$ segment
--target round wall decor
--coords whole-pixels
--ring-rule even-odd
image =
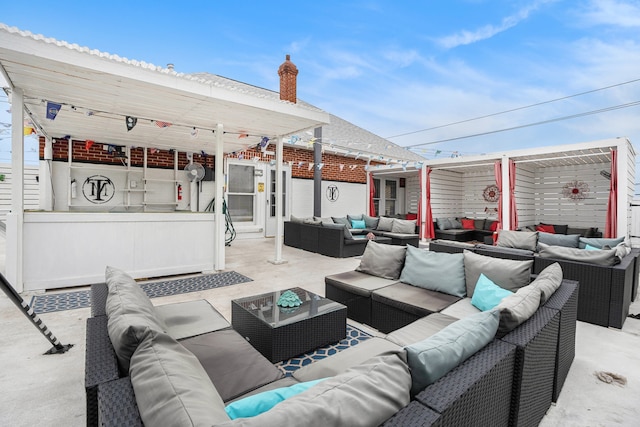
[[[588,196],[589,192],[589,187],[587,183],[583,181],[579,181],[575,180],[577,181],[572,181],[565,184],[562,190],[563,196],[577,202],[583,200]]]
[[[499,199],[500,194],[497,186],[495,185],[489,185],[484,189],[483,193],[483,197],[485,201],[490,202],[497,202]]]

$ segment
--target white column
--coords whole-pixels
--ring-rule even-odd
[[[426,241],[424,229],[427,223],[426,213],[427,207],[427,194],[426,190],[427,178],[427,166],[423,164],[420,171],[420,175],[421,189],[420,199],[421,209],[420,208],[421,216],[419,219],[421,225],[420,229],[422,233],[421,238],[424,243]]]
[[[225,269],[225,216],[223,212],[223,204],[225,188],[223,168],[224,167],[223,124],[217,124],[215,136],[216,136],[215,169],[215,197],[214,206],[215,212],[214,216],[215,226],[215,238],[214,269],[218,271]]]
[[[44,160],[40,162],[39,175],[40,208],[46,211],[52,211],[54,208],[52,175],[52,159],[53,155],[52,140],[49,136],[45,138],[44,156]]]
[[[502,199],[502,230],[510,230],[510,202],[509,179],[509,158],[505,155],[503,155],[501,160],[502,168],[501,166],[502,180],[502,193],[500,196]]]
[[[11,211],[7,214],[6,223],[6,277],[17,292],[22,292],[24,288],[23,279],[23,235],[24,213],[24,134],[23,130],[24,122],[24,98],[23,91],[19,88],[14,87],[11,92],[12,128],[12,164],[11,203]]]
[[[620,138],[617,149],[617,207],[617,237],[628,237],[630,232],[629,221],[629,211],[630,207],[629,192],[629,172],[628,163],[629,149],[627,145],[628,141],[624,138]]]
[[[274,260],[269,260],[274,264],[282,264],[288,262],[282,259],[282,250],[284,229],[283,218],[283,211],[284,207],[282,202],[283,198],[283,184],[282,180],[283,168],[283,150],[284,138],[280,136],[277,140],[276,155],[276,217],[276,229],[274,243],[275,241],[275,256]]]

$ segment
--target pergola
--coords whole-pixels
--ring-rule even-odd
[[[44,37],[0,24],[0,72],[8,84],[6,91],[10,93],[12,106],[12,174],[16,177],[23,177],[24,119],[28,118],[45,140],[49,151],[54,139],[69,136],[74,139],[92,140],[102,144],[168,149],[194,153],[204,152],[215,155],[216,194],[223,194],[223,154],[244,149],[259,142],[265,137],[277,142],[276,158],[278,170],[282,164],[282,147],[285,136],[327,124],[330,116],[321,110],[280,100],[276,93],[266,95],[264,91],[243,90],[175,72],[172,67],[164,68]],[[7,252],[16,255],[7,260],[7,276],[20,292],[22,285],[22,233],[24,206],[22,180],[14,179],[12,183],[12,207],[7,219]],[[215,270],[224,269],[224,217],[222,211],[222,197],[215,197]],[[47,118],[48,108],[52,103],[60,107],[55,119]],[[281,239],[276,239],[275,260],[281,259]],[[128,129],[126,122],[128,116],[136,119],[135,127]],[[277,225],[277,236],[282,235],[282,218]],[[281,198],[282,184],[278,179],[276,191]]]

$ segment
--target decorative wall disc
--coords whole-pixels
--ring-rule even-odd
[[[562,191],[563,196],[577,202],[583,200],[588,196],[589,192],[589,187],[587,183],[583,181],[579,181],[575,180],[577,181],[572,181],[565,184]]]
[[[495,185],[489,185],[484,189],[483,193],[483,197],[485,201],[490,202],[497,202],[499,199],[500,194],[497,186]]]

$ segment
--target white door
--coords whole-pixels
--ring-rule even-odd
[[[276,171],[275,166],[269,166],[267,170],[267,186],[266,203],[267,203],[265,225],[265,237],[274,237],[276,233],[276,211],[278,201],[276,195]],[[282,187],[282,197],[281,201],[283,206],[282,213],[283,218],[288,218],[289,214],[289,194],[291,186],[291,170],[289,166],[283,166],[282,173],[282,178],[283,182]]]

